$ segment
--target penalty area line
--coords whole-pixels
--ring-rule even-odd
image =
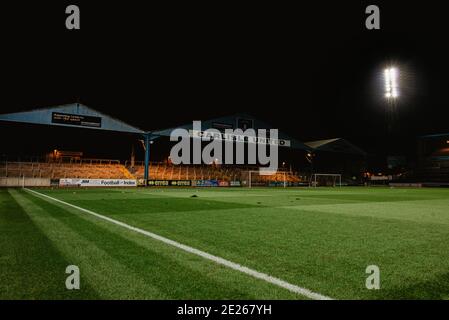
[[[148,231],[129,225],[125,223],[97,213],[92,211],[69,203],[47,195],[27,188],[23,189],[31,193],[36,196],[45,198],[53,201],[73,208],[96,217],[127,229],[154,239],[187,252],[240,272],[272,284],[308,298],[316,300],[332,300],[332,298],[328,297],[299,286],[287,282],[283,280],[238,264],[220,257],[208,253],[192,247],[183,244]]]

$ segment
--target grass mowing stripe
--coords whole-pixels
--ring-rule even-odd
[[[65,268],[68,264],[61,268],[64,277],[60,283],[66,292],[62,299],[180,299],[200,300],[209,299],[243,300],[266,299],[308,299],[294,293],[261,280],[257,280],[244,274],[168,245],[156,240],[126,229],[65,205],[36,196],[28,192],[15,189],[8,190],[15,195],[16,199],[36,224],[70,263],[79,266],[81,273],[81,289],[77,290],[65,290]],[[90,283],[100,295],[93,298],[86,290]],[[3,212],[1,208],[3,203],[0,190],[0,218]],[[49,262],[49,268],[55,268],[51,258],[45,260]],[[39,256],[40,253],[33,250],[31,256]],[[26,271],[33,272],[33,266],[27,266]],[[24,290],[25,286],[17,284],[20,291]],[[32,295],[32,300],[43,296]],[[0,264],[0,277],[4,274]],[[0,281],[0,291],[5,283]],[[8,269],[13,271],[16,267],[12,266]],[[75,291],[78,297],[72,296]],[[11,281],[18,281],[15,277]],[[3,199],[10,203],[9,199]],[[53,295],[47,298],[57,297]]]
[[[25,190],[41,197],[66,205],[107,221],[152,238],[185,251],[191,253],[227,267],[246,274],[258,279],[263,280],[267,282],[312,299],[319,300],[331,300],[331,298],[287,282],[281,279],[273,277],[269,275],[246,267],[222,258],[194,248],[150,232],[127,224],[80,207],[27,188]]]
[[[30,216],[28,211],[23,207],[23,203],[16,197],[14,189],[2,189],[0,195],[0,300],[9,299],[77,299],[98,299],[99,295],[93,288],[83,284],[83,290],[67,290],[65,283],[67,275],[65,271],[66,267],[71,264],[53,242]]]
[[[22,207],[31,219],[43,232],[50,241],[66,260],[70,262],[60,269],[63,277],[61,283],[65,293],[64,299],[76,298],[80,299],[118,299],[130,296],[140,299],[147,298],[143,293],[157,296],[158,292],[156,292],[145,283],[145,279],[141,278],[124,264],[113,256],[99,244],[105,243],[81,233],[79,223],[86,221],[82,226],[82,231],[105,235],[107,231],[84,219],[96,219],[85,215],[77,210],[77,215],[70,212],[73,208],[62,207],[57,204],[24,192],[18,192],[12,188],[13,196]],[[77,290],[66,290],[65,285],[65,280],[68,275],[64,272],[67,265],[77,265],[81,271],[81,288]],[[114,232],[113,239],[109,236],[108,241],[116,245],[120,240],[120,245],[127,245],[126,241]],[[52,259],[49,259],[49,270],[52,269]],[[91,296],[96,291],[96,296]],[[116,246],[118,252],[120,247]]]

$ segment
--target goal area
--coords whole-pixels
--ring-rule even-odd
[[[341,187],[342,185],[341,176],[343,175],[339,174],[318,173],[316,173],[311,176],[310,185],[310,186],[315,187],[323,186],[332,187]]]

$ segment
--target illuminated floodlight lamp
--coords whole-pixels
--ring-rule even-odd
[[[395,99],[399,96],[398,89],[398,72],[396,68],[392,67],[391,67],[384,70],[385,88],[385,97],[390,99],[391,98]]]

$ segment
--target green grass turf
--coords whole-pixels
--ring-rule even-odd
[[[36,189],[45,194],[235,262],[336,299],[449,299],[449,189],[418,189],[354,188],[345,187],[308,189],[209,189]],[[0,299],[304,299],[304,297],[167,245],[61,204],[46,200],[19,189],[0,189]],[[78,265],[81,271],[81,290],[65,290],[65,267],[70,264]],[[366,266],[379,265],[381,273],[381,290],[365,289]]]

